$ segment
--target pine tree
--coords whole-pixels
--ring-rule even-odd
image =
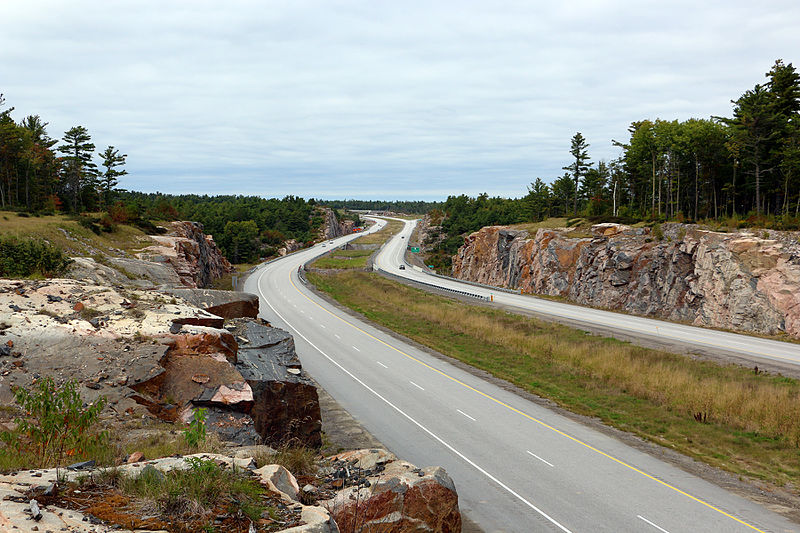
[[[127,155],[118,153],[120,152],[112,146],[108,146],[100,155],[102,159],[102,165],[106,170],[100,175],[99,185],[103,206],[109,205],[114,188],[118,185],[118,178],[129,173],[125,170],[117,170],[117,167],[123,166],[126,162]]]
[[[573,214],[577,215],[578,194],[581,178],[587,173],[589,166],[589,159],[587,150],[589,146],[580,132],[576,132],[571,141],[571,146],[570,153],[575,159],[573,163],[563,169],[571,173],[574,183],[574,210]]]
[[[66,154],[62,159],[64,163],[66,178],[66,189],[71,198],[71,207],[72,211],[78,211],[83,204],[79,198],[84,187],[91,184],[96,180],[97,172],[97,166],[91,159],[96,146],[91,142],[91,137],[84,126],[76,126],[65,132],[63,140],[64,144],[58,147],[59,152]]]

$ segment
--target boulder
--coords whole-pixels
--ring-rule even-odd
[[[364,449],[348,451],[332,456],[331,459],[335,461],[342,461],[362,470],[373,470],[379,465],[383,465],[397,460],[396,456],[390,452],[384,449],[376,449]]]
[[[254,403],[250,412],[258,432],[268,444],[280,444],[293,442],[316,448],[321,446],[321,418],[318,393],[315,384],[302,370],[294,348],[294,340],[287,332],[255,322],[238,322],[234,334],[247,342],[240,342],[236,367],[253,391]]]
[[[318,506],[306,506],[304,505],[301,510],[301,519],[304,524],[302,525],[282,530],[282,533],[339,533],[340,531],[337,525],[326,508]]]
[[[421,469],[405,461],[393,460],[370,471],[344,469],[344,487],[331,499],[319,503],[327,508],[342,531],[384,531],[394,533],[416,532],[457,533],[461,531],[461,519],[455,485],[444,469],[437,467]],[[361,456],[357,454],[349,457],[360,460],[375,454],[371,449]],[[342,469],[337,469],[333,476],[338,476]],[[334,458],[334,464],[342,462]]]
[[[285,500],[292,502],[298,502],[300,490],[294,475],[281,465],[271,464],[273,465],[266,465],[254,471],[254,474],[258,476],[261,483],[270,490],[279,494]]]

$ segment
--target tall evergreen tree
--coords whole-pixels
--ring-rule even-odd
[[[105,207],[111,202],[111,196],[114,189],[118,184],[118,178],[128,174],[127,170],[117,170],[126,163],[127,154],[119,154],[119,150],[112,146],[108,146],[100,155],[102,159],[102,165],[105,169],[100,176],[99,184],[101,201]]]
[[[97,171],[97,165],[91,160],[95,148],[87,129],[82,126],[76,126],[65,132],[63,140],[64,144],[58,147],[59,152],[66,154],[63,158],[66,177],[66,184],[67,193],[71,198],[71,209],[77,211],[82,207],[81,194],[83,187],[96,181]]]
[[[573,164],[562,168],[571,173],[574,180],[574,203],[573,214],[577,216],[578,208],[578,198],[579,186],[581,179],[587,173],[589,166],[589,159],[587,150],[589,146],[585,139],[579,131],[572,137],[570,152],[574,159]]]
[[[762,208],[761,194],[764,175],[772,171],[771,156],[778,132],[776,127],[778,123],[772,97],[765,87],[757,84],[754,89],[746,91],[734,104],[733,119],[723,119],[731,128],[735,144],[739,147],[742,158],[748,167],[748,171],[754,179],[756,213],[760,216]]]

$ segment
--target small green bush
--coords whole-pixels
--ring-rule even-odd
[[[203,408],[197,408],[194,413],[193,418],[189,425],[183,432],[184,439],[188,446],[195,449],[205,442],[206,438],[206,423],[205,425],[207,409]]]
[[[660,241],[664,239],[664,236],[663,231],[660,224],[659,223],[655,223],[652,227],[652,228],[651,232],[654,238]]]
[[[13,236],[0,236],[0,277],[8,277],[12,278],[27,277],[34,275],[49,277],[57,276],[64,273],[72,261],[59,249],[43,241],[32,239],[23,239]]]
[[[92,404],[85,406],[81,398],[75,381],[69,381],[60,387],[56,385],[52,378],[47,377],[39,381],[33,392],[19,387],[14,392],[16,402],[25,414],[15,420],[16,426],[15,431],[7,431],[0,434],[0,439],[7,447],[0,449],[0,454],[14,454],[23,464],[28,463],[40,468],[44,467],[61,466],[66,458],[73,460],[86,457],[88,453],[104,445],[108,440],[108,433],[92,431],[106,402],[102,397]]]

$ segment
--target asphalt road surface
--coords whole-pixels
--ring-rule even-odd
[[[487,532],[705,532],[800,531],[800,526],[756,504],[628,446],[611,437],[515,395],[397,339],[323,301],[300,282],[297,268],[333,246],[327,242],[261,266],[247,279],[244,290],[261,295],[261,317],[293,333],[302,365],[341,405],[397,455],[420,466],[443,465],[455,481],[462,511]],[[336,246],[358,237],[354,235],[335,239]],[[391,255],[391,243],[383,249]]]
[[[800,344],[790,343],[651,319],[568,304],[504,291],[499,289],[460,282],[452,279],[433,275],[427,271],[411,266],[404,259],[405,247],[417,221],[405,221],[406,225],[401,233],[387,243],[376,258],[375,264],[383,271],[415,281],[445,289],[466,292],[477,297],[489,299],[499,304],[592,326],[598,326],[637,337],[649,338],[662,342],[672,342],[686,346],[692,346],[709,351],[718,351],[736,355],[753,361],[764,360],[786,366],[800,366]],[[404,265],[405,269],[400,270],[400,265]]]

